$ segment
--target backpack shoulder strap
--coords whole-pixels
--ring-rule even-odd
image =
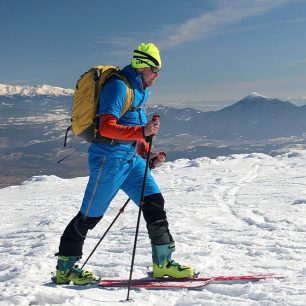
[[[126,95],[125,103],[121,113],[120,116],[121,117],[129,110],[133,102],[134,98],[134,93],[129,82],[125,76],[122,76],[122,78],[126,85],[127,86]]]
[[[112,77],[116,76],[120,78],[126,85],[127,89],[126,90],[126,97],[122,111],[120,115],[121,118],[130,108],[133,102],[134,98],[134,93],[130,83],[127,78],[122,74],[120,69],[118,67],[112,66],[95,66],[94,68],[100,72],[101,74],[101,78],[100,76],[97,92],[98,97],[106,81]]]
[[[119,71],[115,71],[110,75],[113,76],[118,76],[126,85],[126,97],[124,105],[122,110],[120,116],[121,117],[129,110],[133,102],[134,98],[134,93],[130,83],[126,77]]]

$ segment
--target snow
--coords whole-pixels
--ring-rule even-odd
[[[300,150],[274,157],[262,154],[249,154],[225,156],[211,159],[205,157],[192,160],[184,159],[166,163],[153,172],[162,189],[172,233],[176,241],[177,249],[173,256],[178,262],[196,267],[202,276],[273,273],[285,275],[283,280],[272,279],[253,283],[225,284],[211,284],[203,291],[172,290],[160,291],[132,290],[130,296],[133,300],[128,305],[165,305],[169,306],[210,305],[305,305],[306,297],[306,245],[306,151]],[[0,190],[1,213],[0,218],[0,259],[0,305],[121,305],[127,294],[127,289],[103,289],[95,287],[57,286],[50,283],[50,272],[55,270],[56,259],[55,255],[61,234],[68,222],[78,211],[88,178],[61,179],[55,176],[37,176],[18,186],[12,186]],[[131,202],[89,261],[87,268],[106,278],[128,278],[138,209]],[[89,233],[85,244],[83,261],[87,257],[126,200],[124,193],[119,193],[101,222]],[[144,277],[151,264],[150,244],[146,232],[145,223],[142,219],[139,236],[133,277]]]
[[[247,98],[260,98],[271,99],[269,97],[265,96],[262,95],[256,92],[252,92],[251,94],[246,97]]]
[[[54,122],[56,123],[64,120],[68,121],[69,115],[64,110],[62,113],[58,113],[56,110],[54,114],[50,113],[44,114],[37,116],[18,117],[16,116],[7,118],[7,122],[8,122],[10,126],[15,125],[23,125],[27,123],[32,124],[37,124]],[[0,126],[3,125],[7,125],[7,123],[1,124],[0,122]]]
[[[41,95],[56,96],[69,96],[73,95],[74,91],[73,89],[67,89],[59,87],[55,87],[48,85],[27,86],[23,86],[19,85],[15,86],[6,84],[0,84],[0,96],[10,96],[14,95],[29,96]]]

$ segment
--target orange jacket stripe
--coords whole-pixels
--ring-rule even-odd
[[[100,124],[99,131],[100,135],[106,137],[114,139],[129,140],[137,140],[144,139],[143,128],[142,126],[124,126],[117,123],[118,119],[114,116],[110,114],[102,114],[100,117]]]

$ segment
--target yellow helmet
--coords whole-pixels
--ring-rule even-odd
[[[134,50],[134,54],[131,63],[131,67],[134,68],[157,67],[161,67],[161,60],[159,50],[153,43],[149,43],[147,44],[141,43],[138,48]]]

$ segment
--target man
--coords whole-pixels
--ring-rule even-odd
[[[122,70],[122,74],[127,78],[133,90],[134,98],[131,108],[121,118],[120,116],[126,96],[126,84],[118,77],[114,77],[107,81],[100,95],[100,104],[99,113],[100,119],[99,134],[88,150],[88,155],[90,174],[89,179],[80,211],[70,222],[62,235],[59,247],[57,267],[55,281],[59,284],[66,284],[72,281],[75,284],[85,284],[92,283],[96,277],[93,273],[79,269],[75,264],[81,257],[84,240],[89,229],[93,229],[102,218],[112,200],[121,188],[136,204],[140,204],[140,199],[145,170],[145,161],[137,152],[137,148],[142,148],[142,154],[148,150],[148,146],[139,146],[139,143],[145,143],[145,138],[158,133],[160,125],[159,120],[147,122],[144,106],[150,94],[148,87],[153,86],[159,75],[161,67],[161,60],[158,48],[152,43],[146,44],[142,43],[134,53],[131,63]],[[178,278],[194,276],[194,272],[192,268],[180,265],[171,259],[171,255],[175,247],[174,241],[170,233],[164,207],[164,199],[152,175],[148,173],[142,209],[152,246],[153,268],[153,277],[163,277],[167,275]]]

